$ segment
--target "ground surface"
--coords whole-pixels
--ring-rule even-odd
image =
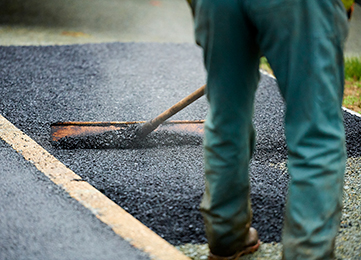
[[[19,0],[0,0],[0,45],[41,45],[120,41],[125,42],[185,42],[194,43],[192,20],[190,10],[185,0],[168,0],[164,1],[148,0],[68,0],[62,1],[50,0],[46,1],[38,0],[23,1]]]
[[[194,36],[192,20],[190,10],[185,0],[104,0],[71,0],[62,1],[50,0],[46,1],[38,0],[30,0],[26,1],[18,0],[0,0],[0,45],[44,45],[105,42],[112,42],[116,41],[127,42],[161,42],[194,43]],[[361,20],[361,5],[356,5],[353,17],[350,24],[350,32],[346,47],[346,56],[361,56],[361,40],[360,36]]]
[[[58,150],[51,146],[49,139],[49,123],[62,120],[148,120],[197,88],[204,83],[204,73],[199,52],[194,46],[192,21],[189,9],[183,0],[156,1],[110,0],[42,1],[38,0],[22,1],[6,1],[0,1],[0,45],[35,45],[86,44],[81,46],[49,47],[18,47],[0,48],[1,94],[0,112],[80,175],[127,209],[173,243],[180,244],[186,241],[205,242],[197,209],[203,186],[201,158],[202,154],[198,139],[178,146],[162,145],[136,150]],[[283,132],[281,128],[282,105],[275,90],[274,80],[263,77],[258,95],[258,101],[269,102],[269,93],[276,101],[268,108],[257,105],[256,115],[268,109],[272,117],[256,117],[259,135],[258,151],[252,166],[253,199],[256,203],[264,195],[265,204],[274,206],[254,210],[258,213],[276,211],[276,216],[282,210],[287,178],[285,173]],[[360,236],[359,209],[356,204],[360,178],[360,160],[349,158],[348,178],[342,228],[337,244],[337,259],[359,259]],[[0,219],[0,225],[9,231],[1,233],[13,242],[1,243],[7,247],[8,259],[29,254],[38,250],[28,251],[29,239],[17,240],[8,222],[1,221],[9,217],[16,222],[24,221],[14,216],[11,203],[1,213],[10,212]],[[3,156],[2,165],[8,163],[9,167],[1,166],[15,182],[2,182],[17,188],[18,176],[13,174],[14,168],[32,176],[33,170],[23,170],[21,161],[9,147],[1,142],[0,147]],[[357,5],[345,51],[348,56],[359,56],[361,52],[360,34],[361,8]],[[129,257],[118,252],[129,245],[125,243],[110,241],[113,235],[101,230],[99,221],[92,229],[103,235],[99,236],[111,242],[103,248],[116,247],[118,251],[110,249],[108,256],[128,259],[145,257],[137,251],[129,251]],[[255,219],[257,225],[266,241],[278,240],[281,218],[267,223],[273,213]],[[178,115],[176,119],[203,119],[206,113],[206,101],[202,99]],[[263,244],[259,253],[249,259],[280,259],[281,244]],[[206,245],[188,244],[182,250],[194,259],[206,259]],[[189,45],[132,45],[116,44],[86,45],[90,43],[119,42],[164,42],[189,43]],[[69,202],[72,211],[80,206],[68,200],[66,195],[55,187],[50,196],[59,196],[61,207],[66,208]],[[355,117],[347,113],[350,136],[359,144],[356,137],[360,135]],[[42,198],[39,194],[48,183],[40,178],[34,191],[18,186],[26,192]],[[93,220],[85,210],[79,216],[84,223]],[[275,151],[271,141],[277,140],[281,151]],[[34,239],[33,245],[47,245],[46,241]],[[77,219],[73,222],[83,228],[74,230],[88,230]],[[15,200],[30,199],[25,194]],[[63,259],[71,259],[62,250]],[[89,238],[90,245],[96,243],[94,238]],[[276,193],[269,194],[269,189],[276,189]],[[14,225],[26,229],[26,220],[23,225]],[[80,252],[88,247],[80,245]],[[170,217],[174,217],[173,222],[168,223]],[[93,252],[96,259],[99,252]],[[54,235],[45,233],[47,238]],[[263,176],[259,172],[268,172]],[[96,245],[89,252],[95,251]]]
[[[149,259],[145,254],[134,248],[121,238],[112,232],[110,228],[96,219],[93,214],[67,195],[62,189],[53,183],[33,166],[29,167],[30,165],[23,157],[14,151],[11,147],[0,140],[0,195],[1,199],[0,208],[0,259],[4,260],[21,259],[35,260],[44,259],[110,259]]]
[[[194,137],[191,142],[171,142],[172,136],[163,136],[165,142],[153,143],[145,148],[135,149],[85,150],[87,149],[60,150],[53,147],[50,142],[50,124],[59,121],[129,121],[150,119],[193,91],[204,83],[204,71],[201,62],[201,51],[191,44],[158,44],[112,43],[77,46],[29,47],[1,47],[1,80],[3,100],[0,107],[2,114],[66,165],[161,236],[174,245],[205,242],[202,219],[197,208],[204,188],[201,137]],[[255,109],[255,122],[258,138],[255,155],[251,164],[252,198],[254,209],[254,226],[259,230],[261,239],[265,242],[279,242],[288,177],[285,167],[286,153],[282,121],[284,108],[274,79],[263,75],[257,94]],[[361,120],[346,112],[349,156],[360,157],[360,138]],[[203,98],[173,117],[175,119],[192,120],[205,118],[207,105]],[[154,132],[149,139],[159,138]],[[180,61],[174,64],[174,60]]]

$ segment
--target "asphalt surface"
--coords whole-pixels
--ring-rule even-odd
[[[174,245],[186,243],[206,243],[203,230],[203,224],[198,208],[204,187],[202,149],[198,136],[190,137],[192,142],[173,142],[176,136],[165,133],[159,139],[159,133],[152,133],[149,140],[163,140],[135,149],[62,149],[52,146],[50,139],[50,124],[59,121],[123,121],[146,120],[152,118],[204,84],[205,78],[200,49],[190,44],[128,43],[111,43],[65,46],[27,47],[0,47],[0,80],[2,101],[0,105],[0,110],[3,115],[71,169],[161,236]],[[258,140],[255,154],[250,166],[250,174],[252,185],[251,196],[254,207],[254,225],[258,230],[263,242],[280,241],[280,236],[288,177],[285,167],[286,151],[282,121],[284,106],[277,89],[276,81],[268,76],[262,76],[257,94],[255,108],[255,122]],[[349,139],[349,156],[360,156],[359,140],[361,125],[360,119],[355,116],[345,113],[347,131]],[[205,119],[207,108],[206,100],[202,98],[176,115],[172,119],[191,120]]]
[[[203,187],[202,151],[200,145],[201,137],[163,132],[149,137],[143,147],[123,150],[63,150],[51,145],[49,138],[50,124],[57,121],[80,120],[148,120],[196,89],[204,83],[205,76],[199,51],[194,46],[193,26],[190,11],[184,0],[153,1],[149,0],[86,0],[64,1],[48,0],[8,1],[0,1],[0,45],[41,45],[86,44],[81,46],[47,47],[13,47],[0,49],[0,79],[1,93],[0,112],[72,169],[173,244],[205,242],[201,218],[197,209]],[[132,248],[128,251],[129,245],[117,236],[65,193],[50,182],[0,140],[1,168],[5,173],[1,177],[1,197],[6,203],[0,204],[0,237],[0,259],[82,259],[82,254],[90,259],[147,259],[142,253]],[[288,177],[285,173],[285,146],[281,121],[282,101],[276,98],[272,104],[268,100],[278,96],[274,80],[263,76],[257,96],[255,123],[258,131],[258,149],[251,164],[252,195],[255,213],[255,224],[261,231],[262,238],[268,241],[278,241],[286,186],[278,183],[287,182]],[[361,6],[356,6],[346,47],[346,56],[360,56]],[[349,155],[359,156],[360,130],[358,118],[345,112]],[[201,99],[175,117],[175,119],[204,119],[206,112],[206,101]],[[90,45],[85,43],[120,42],[156,42],[189,43],[180,45],[172,44],[112,44]],[[67,222],[59,216],[65,214]]]
[[[7,144],[0,139],[0,163],[1,167],[0,182],[0,195],[1,199],[0,208],[0,259],[4,260],[23,259],[37,259],[85,259],[150,259],[145,254],[131,246],[124,240],[115,234],[109,227],[102,223],[90,212],[69,196],[58,186],[53,183]]]

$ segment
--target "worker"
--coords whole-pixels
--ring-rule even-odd
[[[206,188],[201,205],[210,252],[208,260],[237,259],[239,256],[256,251],[260,244],[257,231],[251,227],[252,215],[250,199],[249,164],[255,145],[255,132],[252,122],[255,94],[259,79],[259,63],[261,54],[267,58],[273,70],[286,105],[285,128],[288,151],[288,169],[290,178],[282,238],[283,250],[283,259],[333,259],[335,240],[338,231],[342,206],[343,179],[346,159],[342,106],[344,77],[343,60],[343,50],[348,30],[347,12],[341,0],[190,0],[194,16],[196,40],[203,50],[205,67],[208,72],[206,94],[210,107],[206,122],[204,143]]]

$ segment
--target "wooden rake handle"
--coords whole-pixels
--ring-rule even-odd
[[[204,85],[198,89],[194,92],[183,99],[165,111],[156,117],[152,119],[141,125],[140,126],[137,131],[137,136],[140,137],[144,137],[154,130],[161,124],[166,120],[201,97],[204,95],[206,85]]]

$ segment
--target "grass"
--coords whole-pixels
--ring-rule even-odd
[[[356,58],[345,58],[345,87],[343,105],[344,106],[361,114],[361,57]]]
[[[273,75],[273,72],[266,58],[267,57],[262,56],[264,57],[261,57],[260,62],[260,68]]]
[[[352,58],[346,58],[345,61],[345,79],[347,80],[351,80],[360,81],[361,79],[361,57],[356,58],[356,57]]]
[[[344,93],[343,106],[356,112],[361,113],[361,57],[355,57],[351,58],[345,58],[345,88]],[[274,74],[266,58],[262,56],[260,63],[260,68],[266,71],[271,74]]]

